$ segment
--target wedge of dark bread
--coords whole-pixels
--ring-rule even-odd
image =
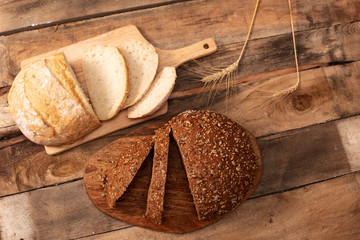
[[[208,111],[194,111],[190,110],[184,112],[173,118],[170,122],[174,138],[176,141],[180,150],[188,179],[189,185],[194,201],[199,220],[215,219],[239,206],[249,190],[254,188],[254,182],[256,174],[257,160],[249,134],[240,125],[223,115]]]
[[[165,187],[167,172],[168,163],[169,143],[170,139],[169,136],[171,129],[170,124],[165,124],[164,126],[156,130],[154,138],[155,142],[154,147],[154,155],[153,160],[152,175],[148,193],[147,202],[147,206],[145,216],[149,219],[155,224],[160,225],[162,221],[162,214],[164,209],[163,204],[164,206]]]
[[[108,207],[111,208],[115,207],[117,201],[123,194],[135,176],[143,162],[149,154],[149,153],[153,146],[154,140],[152,136],[147,137],[135,143],[125,150],[121,152],[121,154],[114,159],[115,163],[111,169],[108,169],[106,173],[105,184],[106,202]]]

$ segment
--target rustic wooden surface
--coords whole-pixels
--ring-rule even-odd
[[[272,98],[273,93],[289,86],[296,81],[287,0],[273,0],[261,1],[252,34],[230,92],[226,90],[226,83],[218,85],[216,92],[202,86],[193,70],[201,72],[205,69],[203,65],[216,67],[225,66],[236,60],[245,38],[255,2],[250,0],[174,1],[119,1],[115,3],[82,1],[75,7],[68,1],[4,1],[0,3],[0,180],[0,239],[173,239],[359,239],[360,233],[360,67],[360,5],[358,0],[326,0],[314,1],[292,0],[298,53],[302,80],[299,90],[284,98]],[[217,53],[199,60],[200,64],[191,62],[178,69],[178,77],[174,91],[169,102],[169,116],[187,109],[212,109],[231,117],[252,132],[256,137],[263,155],[263,174],[260,184],[252,196],[234,212],[215,224],[189,234],[165,234],[129,225],[105,215],[92,204],[86,193],[82,178],[85,165],[93,153],[109,143],[138,129],[140,125],[119,131],[55,156],[45,154],[43,147],[30,142],[21,135],[8,113],[7,95],[13,79],[19,70],[21,60],[65,46],[129,24],[136,25],[147,40],[160,49],[176,49],[210,37],[214,38],[218,46]],[[143,134],[151,132],[151,126],[142,130]],[[156,128],[156,123],[146,122]]]

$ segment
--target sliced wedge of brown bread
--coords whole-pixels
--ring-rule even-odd
[[[151,182],[149,188],[147,202],[147,206],[145,216],[149,219],[155,224],[160,225],[162,221],[162,215],[164,208],[164,204],[165,188],[167,172],[168,162],[169,143],[170,139],[169,136],[171,129],[170,124],[165,124],[164,126],[156,130],[154,138],[155,140],[154,153]]]
[[[154,140],[152,136],[149,137],[137,142],[122,152],[118,158],[113,160],[117,161],[114,168],[108,170],[106,174],[105,193],[106,191],[106,202],[108,207],[111,208],[115,207],[117,201],[123,194],[135,176],[143,162],[149,154],[150,151],[154,144]]]
[[[193,197],[199,220],[204,220],[217,218],[237,207],[250,190],[254,189],[257,166],[257,159],[251,139],[252,139],[245,129],[235,122],[223,115],[208,111],[186,111],[173,118],[170,122],[173,134],[180,150],[188,179],[190,189]]]

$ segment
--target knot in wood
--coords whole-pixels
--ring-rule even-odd
[[[312,96],[307,94],[302,94],[304,95],[300,95],[294,96],[291,100],[291,105],[293,109],[300,111],[305,111],[305,110],[310,108],[312,104],[313,97]]]

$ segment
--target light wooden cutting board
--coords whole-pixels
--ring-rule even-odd
[[[120,47],[129,40],[135,40],[143,42],[145,44],[150,44],[142,35],[139,31],[136,26],[129,25],[97,36],[62,48],[27,59],[21,62],[22,67],[38,59],[57,52],[64,52],[67,58],[86,94],[88,93],[81,64],[82,53],[90,47],[100,44],[107,44]],[[45,146],[45,149],[48,154],[53,155],[62,152],[110,133],[156,117],[166,113],[167,111],[167,103],[153,115],[143,118],[137,119],[128,119],[126,110],[122,111],[114,118],[110,120],[102,122],[100,127],[76,142],[72,144],[59,146]],[[167,50],[156,48],[159,58],[158,70],[168,66],[177,67],[186,62],[198,58],[214,53],[217,49],[216,44],[212,38],[209,38],[185,47],[173,50]]]

